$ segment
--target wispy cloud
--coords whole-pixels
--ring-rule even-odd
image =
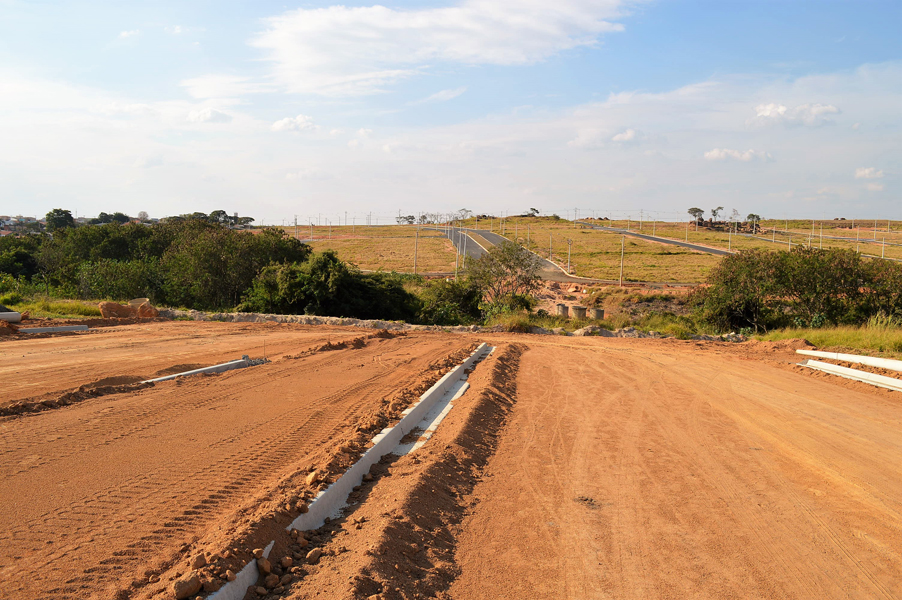
[[[730,149],[716,148],[704,153],[704,158],[713,161],[736,160],[744,162],[759,161],[769,162],[774,160],[771,154],[767,152],[750,149],[744,152]]]
[[[195,111],[191,111],[188,115],[187,119],[189,122],[200,123],[224,123],[231,122],[233,118],[232,116],[219,110],[208,107]]]
[[[460,96],[467,91],[467,86],[457,88],[442,90],[425,98],[411,102],[410,105],[417,105],[431,103],[442,102],[450,100]]]
[[[763,126],[780,124],[785,125],[793,125],[816,126],[823,125],[831,122],[830,115],[840,114],[840,110],[836,106],[817,104],[803,104],[792,108],[776,103],[756,105],[756,116],[748,121],[749,125]]]
[[[884,177],[884,172],[873,167],[860,167],[855,170],[855,179],[878,179]]]
[[[450,7],[398,10],[382,6],[360,7],[333,6],[319,9],[296,9],[266,20],[267,28],[250,43],[266,52],[274,80],[287,91],[335,96],[350,96],[376,93],[399,80],[411,77],[439,62],[472,65],[518,65],[535,63],[572,48],[595,45],[601,33],[622,31],[622,25],[612,22],[621,15],[621,0],[559,0],[553,4],[541,2],[514,2],[510,0],[466,0]]]
[[[316,127],[311,117],[302,114],[294,117],[285,118],[275,122],[271,128],[274,131],[302,131],[315,129]]]
[[[118,36],[119,39],[125,39],[136,36],[140,34],[140,30],[136,29],[134,30],[129,30],[121,31]]]

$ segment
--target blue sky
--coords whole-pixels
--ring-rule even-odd
[[[0,208],[0,214],[40,215],[57,206],[91,216],[101,211],[148,212],[153,216],[222,208],[274,222],[314,215],[335,221],[342,214],[440,212],[466,207],[480,212],[517,213],[529,207],[562,214],[575,208],[613,216],[644,213],[681,219],[689,206],[718,206],[775,217],[902,217],[899,180],[902,121],[902,2],[643,2],[559,0],[370,3],[176,2],[134,3],[0,0]]]

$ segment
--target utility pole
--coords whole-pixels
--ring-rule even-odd
[[[295,235],[295,239],[299,239],[298,228],[297,219],[297,215],[294,216]]]
[[[417,275],[417,264],[418,250],[418,246],[419,228],[417,228],[415,235],[415,244],[414,267],[414,275]]]
[[[310,239],[312,242],[314,238],[313,233],[313,228],[312,219],[310,222]]]
[[[621,241],[621,249],[620,270],[619,287],[623,288],[623,276],[624,260],[624,256],[625,236],[622,236]]]
[[[691,223],[687,222],[686,232],[685,241],[688,242],[688,236],[689,232],[690,224]],[[696,224],[697,226],[697,221]]]
[[[640,231],[642,230],[643,216],[643,211],[644,210],[640,209],[639,232]]]
[[[531,226],[527,225],[527,250],[530,246],[530,227]]]
[[[553,233],[549,232],[549,261],[553,260],[552,259],[552,234]]]
[[[653,222],[653,236],[657,235],[656,234],[656,218]]]
[[[568,238],[567,240],[568,246],[567,272],[569,275],[571,272],[571,252],[573,240]]]
[[[823,249],[823,223],[821,223],[820,226],[820,236],[819,249]]]

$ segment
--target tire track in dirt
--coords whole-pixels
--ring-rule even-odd
[[[63,504],[26,518],[9,519],[0,530],[0,546],[4,568],[0,569],[0,594],[42,590],[42,598],[82,598],[121,586],[124,578],[142,576],[135,569],[172,559],[181,544],[192,539],[253,490],[266,488],[265,482],[298,468],[307,452],[318,451],[369,407],[379,408],[381,399],[466,342],[450,339],[398,339],[374,342],[366,349],[331,352],[230,373],[217,377],[200,377],[119,397],[111,397],[21,419],[25,433],[33,422],[48,436],[82,422],[62,416],[88,413],[84,430],[62,436],[48,461],[38,461],[24,474],[6,473],[3,496],[24,477],[51,471],[80,457],[95,455],[107,462],[146,444],[149,439],[173,439],[162,430],[188,418],[201,419],[204,413],[228,412],[238,406],[266,402],[279,403],[266,414],[255,416],[253,423],[230,428],[227,435],[215,434],[216,429],[195,433],[204,443],[191,445],[191,457],[170,449],[154,460],[157,465],[78,495]],[[18,444],[19,453],[32,452],[36,445]],[[325,395],[314,378],[327,376]],[[97,540],[121,540],[98,549]],[[41,422],[48,418],[61,421],[51,426]],[[369,360],[383,354],[384,364]],[[63,582],[58,579],[60,573],[70,573]],[[271,395],[281,389],[278,401]],[[19,568],[24,560],[29,569]]]

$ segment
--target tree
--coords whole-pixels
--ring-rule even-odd
[[[535,217],[539,215],[539,210],[535,208],[529,208],[526,215],[525,216],[531,217]]]
[[[719,207],[711,209],[710,211],[712,220],[716,220],[720,212],[724,208],[723,206],[719,206]]]
[[[145,211],[140,211],[137,216],[137,217],[141,222],[145,222],[149,221],[149,216],[147,212]]]
[[[747,222],[751,223],[753,234],[757,231],[758,224],[761,220],[761,216],[753,213],[749,213],[746,218]]]
[[[693,215],[694,220],[699,221],[702,217],[705,211],[697,207],[693,207],[687,211],[692,217]]]
[[[75,223],[71,213],[69,210],[55,208],[46,214],[46,224],[47,230],[51,232],[68,227],[74,227]]]
[[[477,259],[467,258],[465,265],[465,274],[481,291],[484,302],[489,305],[516,305],[519,298],[532,293],[539,285],[540,258],[519,245],[509,241],[505,241],[494,247]]]
[[[131,217],[121,212],[115,212],[111,217],[111,221],[123,224],[127,223],[131,221]]]

